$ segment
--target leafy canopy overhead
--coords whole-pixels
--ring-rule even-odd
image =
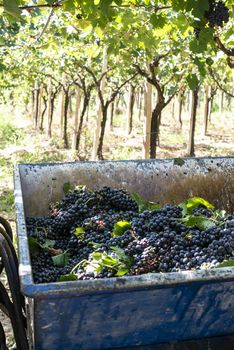
[[[207,11],[209,11],[211,5],[209,0],[117,0],[37,0],[28,1],[27,0],[4,0],[0,3],[2,16],[0,25],[6,24],[11,35],[19,31],[19,27],[23,27],[26,22],[30,23],[32,31],[40,21],[40,17],[43,17],[42,23],[47,26],[56,12],[59,17],[67,17],[70,24],[70,28],[61,28],[66,36],[69,30],[72,31],[72,27],[86,32],[94,28],[96,34],[100,40],[105,40],[105,35],[106,31],[116,31],[129,33],[129,30],[135,31],[131,38],[132,42],[137,41],[141,42],[142,49],[150,43],[150,35],[149,31],[153,28],[157,29],[159,38],[169,33],[172,28],[178,30],[181,36],[186,36],[195,29],[199,35],[191,35],[190,50],[196,53],[206,51],[217,34],[221,39],[223,38],[228,45],[227,50],[233,45],[233,13],[232,8],[233,4],[232,0],[223,1],[223,6],[227,6],[230,18],[228,24],[224,23],[220,26],[210,26],[207,17]],[[148,42],[141,40],[141,35],[137,32],[144,27],[146,38],[148,35]],[[222,42],[216,41],[218,47],[222,49]],[[19,24],[12,29],[13,23]],[[113,42],[109,43],[113,46]]]
[[[178,82],[187,84],[192,91],[204,80],[211,66],[217,61],[216,56],[221,47],[223,52],[220,58],[224,61],[225,57],[232,51],[233,44],[233,12],[229,10],[230,20],[221,27],[209,27],[205,14],[209,7],[209,0],[102,0],[4,0],[0,1],[0,55],[2,59],[0,71],[7,69],[12,74],[24,66],[24,76],[32,80],[39,76],[39,71],[42,75],[54,73],[60,76],[62,71],[66,70],[67,75],[73,76],[77,69],[77,62],[82,65],[92,66],[93,71],[99,70],[102,59],[103,47],[108,47],[108,63],[111,67],[112,77],[116,76],[115,72],[119,66],[126,76],[133,73],[132,62],[147,70],[146,63],[153,61],[162,55],[168,54],[155,70],[156,78],[165,86],[166,94],[170,95],[178,89]],[[232,10],[232,0],[223,2]],[[196,35],[195,28],[200,34]],[[119,82],[112,81],[112,85]],[[225,47],[221,46],[224,41]]]

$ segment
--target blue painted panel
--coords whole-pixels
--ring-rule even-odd
[[[166,288],[156,288],[117,292],[74,296],[70,297],[60,294],[41,299],[35,299],[34,317],[36,350],[81,349],[110,349],[127,346],[134,346],[157,343],[214,336],[234,333],[234,285],[232,281],[216,283],[192,283]]]
[[[234,172],[234,157],[223,157],[219,158],[184,158],[182,167],[172,159],[105,162],[80,162],[57,164],[41,164],[19,165],[15,172],[15,191],[18,233],[19,270],[23,295],[30,297],[35,306],[29,313],[34,329],[37,350],[80,349],[103,349],[134,346],[165,342],[177,340],[215,336],[234,333],[234,284],[234,267],[207,270],[183,271],[172,273],[155,273],[136,276],[125,276],[116,278],[56,283],[35,284],[33,283],[25,223],[25,209],[28,216],[47,214],[49,202],[59,200],[63,194],[63,183],[69,181],[72,185],[85,184],[89,187],[94,188],[105,186],[124,187],[131,192],[136,191],[149,200],[160,200],[160,196],[166,191],[169,185],[177,186],[179,181],[192,174],[221,173]],[[53,199],[51,195],[50,188],[53,188]],[[230,350],[224,346],[222,350]]]

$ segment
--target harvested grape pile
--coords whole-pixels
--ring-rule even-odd
[[[69,190],[61,203],[51,209],[51,216],[26,219],[34,281],[38,283],[73,280],[81,280],[128,275],[137,275],[152,272],[172,272],[195,269],[217,267],[224,261],[223,266],[233,264],[232,260],[234,249],[234,216],[221,211],[215,210],[213,206],[202,198],[191,198],[178,206],[166,205],[160,208],[158,204],[145,201],[136,193],[130,194],[123,190],[106,187],[93,192],[85,187],[80,186],[73,191]]]

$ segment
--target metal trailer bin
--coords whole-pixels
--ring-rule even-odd
[[[219,174],[225,182],[226,173],[234,175],[234,157],[224,158],[202,158],[124,161],[84,162],[56,164],[26,164],[18,165],[15,170],[15,198],[17,214],[18,249],[19,253],[21,288],[28,301],[28,318],[35,350],[82,349],[109,349],[140,346],[173,341],[234,334],[234,267],[227,268],[169,273],[152,273],[143,275],[94,280],[38,284],[33,283],[25,223],[25,216],[40,216],[48,214],[48,204],[52,201],[56,202],[63,197],[63,184],[69,182],[73,185],[82,184],[94,189],[104,186],[123,187],[130,191],[136,191],[148,199],[160,201],[169,188],[180,189],[179,184],[189,177],[192,187],[196,178],[205,174]]]

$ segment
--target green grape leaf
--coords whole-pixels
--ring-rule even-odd
[[[201,46],[200,45],[199,41],[195,38],[191,40],[189,44],[189,47],[192,52],[196,54],[197,53],[201,53],[203,50]]]
[[[100,8],[102,12],[103,15],[107,17],[109,16],[110,8],[110,6],[112,2],[112,0],[99,0],[101,1],[97,0],[100,2]]]
[[[104,256],[102,259],[102,264],[107,267],[114,267],[117,263],[118,265],[118,261],[117,259],[110,257],[112,256],[106,255],[108,256]]]
[[[145,209],[151,211],[156,210],[161,208],[159,207],[161,207],[159,203],[156,203],[148,201],[147,204],[147,209]]]
[[[127,256],[124,251],[124,250],[118,247],[109,247],[112,251],[111,255],[106,252],[95,252],[91,254],[89,261],[86,260],[82,261],[86,263],[85,269],[86,273],[92,273],[96,274],[96,275],[102,271],[104,267],[108,268],[108,269],[116,272],[116,276],[121,276],[127,273],[128,273],[129,269],[132,264],[132,258]],[[81,262],[74,268],[73,267],[72,273],[78,266],[81,266]]]
[[[200,74],[202,77],[205,77],[207,73],[205,65],[205,62],[202,61],[196,57],[194,60],[194,62],[197,66]]]
[[[141,212],[145,210],[145,202],[146,202],[138,193],[134,192],[132,193],[131,194],[131,198],[136,202],[138,206],[139,212]]]
[[[131,263],[131,257],[127,256],[122,248],[115,246],[111,246],[110,249],[115,253],[119,260],[120,260],[126,263]]]
[[[158,14],[155,13],[151,14],[150,19],[150,23],[155,27],[157,27],[157,15]]]
[[[189,239],[193,237],[194,236],[190,233],[186,235],[185,238],[185,239]]]
[[[197,216],[189,215],[185,217],[177,220],[187,227],[196,227],[200,230],[204,230],[209,227],[215,226],[215,224],[213,220],[207,218],[202,216]]]
[[[130,222],[126,221],[120,221],[114,224],[114,229],[112,233],[112,235],[113,237],[118,236],[120,236],[124,234],[127,230],[131,228],[131,226]]]
[[[213,66],[214,60],[212,58],[208,57],[206,60],[207,65],[211,66],[212,64]]]
[[[37,256],[42,249],[41,245],[38,242],[35,238],[31,237],[30,238],[29,236],[28,241],[29,250],[32,256]]]
[[[206,200],[200,197],[193,197],[179,204],[179,206],[183,208],[183,215],[191,214],[193,210],[200,206],[201,205],[207,208],[208,209],[214,209],[214,206]]]
[[[4,69],[5,71],[7,67],[2,63],[0,61],[0,72],[4,71]],[[3,39],[4,44],[5,42],[5,40]],[[1,37],[0,39],[2,39]]]
[[[85,231],[83,227],[78,227],[76,228],[74,233],[76,237],[82,239],[80,240],[84,239],[84,237]]]
[[[62,275],[59,277],[57,281],[60,282],[73,281],[78,280],[78,278],[76,274],[70,273],[71,274]]]
[[[151,211],[156,210],[160,208],[160,204],[158,203],[153,202],[144,200],[138,193],[134,192],[132,193],[131,194],[131,198],[137,203],[138,207],[140,213],[144,211],[144,210],[148,210]]]
[[[46,3],[49,5],[51,5],[56,1],[52,0],[46,0]]]
[[[206,200],[200,197],[192,197],[194,198],[190,198],[187,202],[187,208],[189,209],[193,209],[199,206],[200,205],[201,205],[207,208],[208,209],[214,209],[214,206]]]
[[[115,3],[120,6],[122,4],[122,0],[115,0]]]
[[[52,240],[46,239],[45,243],[40,246],[44,249],[49,248],[53,248],[55,244],[55,240]]]
[[[89,245],[93,247],[93,249],[97,249],[102,245],[100,243],[92,242],[88,242],[88,246]]]
[[[174,161],[174,165],[181,166],[182,166],[186,163],[185,162],[182,158],[175,158]]]
[[[17,19],[21,19],[21,11],[16,0],[3,0],[3,3],[4,11],[8,14],[12,16]]]
[[[209,5],[208,0],[188,0],[185,2],[186,10],[188,11],[192,11],[192,14],[196,17],[202,17],[204,16],[204,12],[208,10],[209,9]]]
[[[188,215],[188,209],[186,203],[187,202],[184,202],[178,205],[182,208],[182,213],[183,217],[187,215]]]
[[[225,260],[221,263],[215,266],[215,268],[229,267],[233,267],[234,265],[234,259],[228,259],[230,260]]]
[[[150,22],[154,27],[159,28],[163,28],[166,23],[166,19],[165,16],[156,14],[157,13],[152,13],[154,14],[151,14],[150,18]]]
[[[65,267],[67,264],[69,260],[70,256],[71,255],[67,252],[69,251],[65,251],[64,253],[54,256],[52,258],[54,265],[60,267]]]
[[[63,189],[65,195],[71,190],[71,186],[70,182],[66,182],[65,184],[64,182]]]
[[[199,84],[199,81],[196,74],[189,74],[186,78],[186,80],[191,91],[192,89],[193,91],[196,90]]]
[[[102,259],[102,253],[100,252],[94,252],[96,253],[92,253],[92,258],[97,261],[103,260]]]
[[[125,275],[129,272],[129,269],[124,268],[120,268],[119,270],[118,268],[117,274],[116,272],[115,276],[120,276],[118,277]]]
[[[30,253],[34,256],[38,255],[38,253],[42,250],[49,251],[51,247],[52,248],[53,248],[55,244],[55,242],[56,241],[47,239],[46,238],[45,243],[41,244],[38,242],[36,238],[30,237],[29,236],[28,241]]]

